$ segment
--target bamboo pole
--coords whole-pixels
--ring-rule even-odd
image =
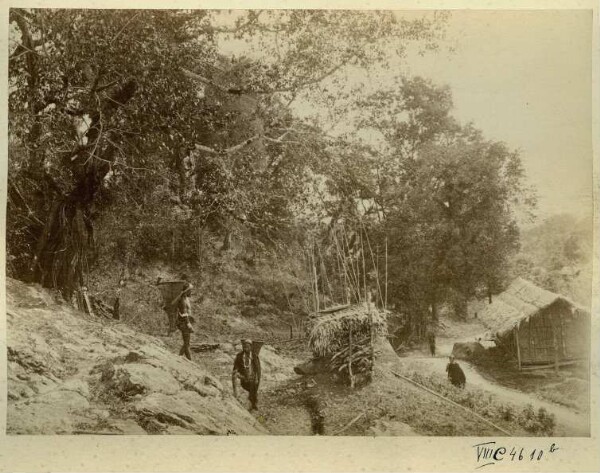
[[[347,284],[345,270],[343,269],[339,252],[337,238],[335,230],[333,236],[336,252],[336,259],[338,274],[338,280],[342,290],[342,299],[344,302],[344,304],[349,304],[348,296],[347,291]]]
[[[275,246],[275,262],[278,271],[280,275],[280,282],[292,317],[292,325],[290,325],[290,330],[291,334],[290,338],[293,338],[293,329],[292,327],[296,325],[295,312],[288,295],[288,292],[284,280],[284,274],[279,263],[279,253]]]
[[[336,235],[334,235],[336,245],[336,249],[340,258],[344,272],[344,280],[346,285],[345,290],[346,297],[348,305],[350,302],[350,298],[348,292],[349,287],[354,292],[357,297],[357,300],[360,300],[360,296],[357,292],[358,290],[354,280],[351,273],[349,272],[347,264],[347,259],[345,253],[345,248],[342,240],[342,249],[340,249],[339,242]]]
[[[366,271],[364,252],[364,245],[362,233],[361,229],[361,250],[362,256],[363,276],[363,280],[365,295],[365,299],[367,304],[367,308],[369,317],[370,345],[371,351],[371,371],[373,371],[374,365],[374,339],[373,320],[373,316],[371,308],[370,294],[367,292]]]
[[[470,409],[455,402],[428,388],[420,384],[405,376],[399,374],[393,371],[390,372],[397,377],[405,380],[418,387],[443,400],[466,411],[471,414],[508,436],[512,436],[511,433],[496,425]]]
[[[353,343],[353,336],[352,329],[350,326],[349,333],[349,348],[348,365],[348,369],[350,381],[350,387],[353,389],[355,386],[355,382],[352,370],[352,365]]]
[[[312,261],[312,269],[314,281],[314,294],[315,310],[315,314],[318,314],[319,310],[319,300],[318,283],[316,267],[314,251],[314,245],[311,251]]]
[[[320,265],[320,270],[322,274],[326,284],[327,289],[329,293],[331,301],[335,304],[335,299],[334,297],[332,288],[327,275],[327,269],[325,265],[325,261],[323,257],[323,254],[320,248],[320,245],[317,244],[317,250],[319,255]]]
[[[376,279],[378,291],[379,298],[382,304],[384,303],[381,288],[379,282],[379,274],[374,260],[372,248],[370,244],[370,240],[367,232],[361,220],[361,225],[364,232],[366,236],[367,241],[371,256],[371,260],[373,265],[373,267],[376,271]]]
[[[354,263],[354,258],[350,258],[350,248],[349,243],[345,229],[343,226],[343,244],[344,242],[347,249],[348,256],[350,259],[350,265],[356,286],[357,302],[361,302],[360,279],[358,260],[356,263],[356,269]]]
[[[307,314],[311,313],[310,312],[310,308],[308,298],[309,300],[309,295],[305,291],[305,287],[304,289],[298,280],[298,277],[294,277],[294,283],[298,291],[301,296],[302,302]],[[303,282],[306,278],[304,277],[306,269],[305,259],[306,257],[305,251],[303,248],[302,254],[303,258],[302,265],[302,269],[303,273],[301,274]]]
[[[386,234],[385,241],[385,294],[384,305],[384,309],[387,310],[387,306],[388,286],[388,239]]]
[[[364,244],[364,238],[363,240],[362,229],[360,235],[361,252],[363,276],[363,287],[364,291],[365,299],[366,300],[368,309],[370,306],[370,299],[369,295],[367,291],[366,272]]]

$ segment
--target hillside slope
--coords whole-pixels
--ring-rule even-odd
[[[534,226],[523,231],[521,238],[521,252],[515,257],[516,267],[516,275],[523,277],[550,291],[563,294],[585,306],[590,307],[592,298],[593,248],[593,220],[592,215],[580,219],[568,214],[560,214],[551,217]]]
[[[8,371],[7,433],[12,434],[36,434],[111,433],[134,434],[157,433],[180,434],[262,434],[265,430],[223,387],[219,380],[201,365],[187,361],[168,350],[161,340],[135,331],[125,325],[88,318],[67,305],[54,300],[50,293],[38,287],[7,278]]]

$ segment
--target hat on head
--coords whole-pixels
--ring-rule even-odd
[[[247,344],[252,344],[252,340],[249,339],[249,338],[245,338],[241,340],[242,345]]]

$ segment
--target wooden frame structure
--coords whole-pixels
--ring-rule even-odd
[[[542,289],[529,282],[519,278],[513,282],[505,292],[499,295],[481,312],[480,319],[491,331],[496,344],[503,347],[516,358],[519,368],[530,366],[544,366],[557,368],[561,365],[589,358],[590,334],[590,313],[564,296]]]

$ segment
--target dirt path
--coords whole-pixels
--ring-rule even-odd
[[[465,373],[467,381],[467,389],[472,386],[492,394],[501,402],[524,406],[530,403],[536,411],[541,407],[554,415],[556,420],[555,435],[560,436],[590,436],[590,430],[589,419],[587,415],[577,413],[570,409],[555,403],[545,401],[527,393],[499,385],[481,375],[474,366],[462,359],[459,363]],[[447,361],[447,354],[443,354],[446,350],[442,344],[440,354],[435,357],[429,357],[417,354],[408,358],[422,374],[434,374],[444,378]]]

